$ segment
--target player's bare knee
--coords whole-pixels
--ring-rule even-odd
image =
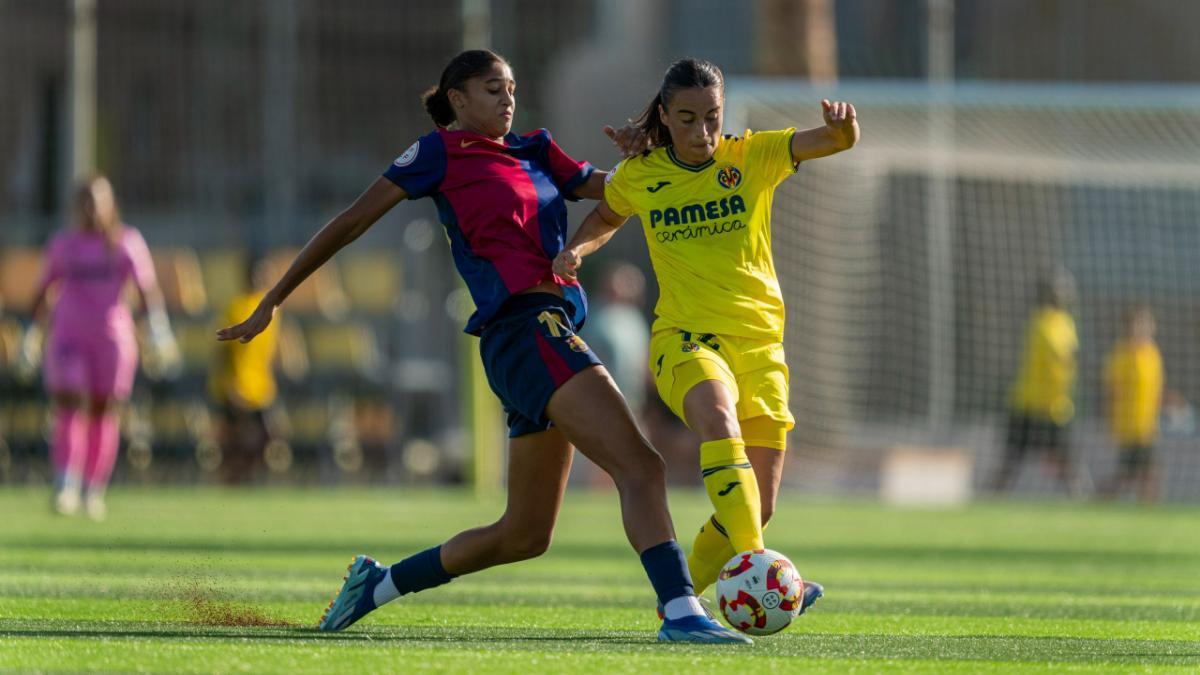
[[[741,433],[735,407],[719,404],[701,415],[696,415],[694,420],[690,420],[693,429],[703,440],[714,440],[739,437]]]
[[[665,485],[666,477],[666,464],[664,458],[656,451],[648,446],[646,446],[646,451],[641,454],[641,465],[639,468],[639,474],[645,477],[648,482],[652,482],[656,485],[661,484]]]
[[[646,443],[633,447],[637,449],[624,461],[620,463],[620,468],[611,475],[619,488],[627,488],[641,491],[658,489],[666,484],[666,466],[665,461],[659,453]]]
[[[775,511],[775,502],[774,498],[764,495],[761,501],[761,521],[764,526],[769,522]]]
[[[540,556],[549,548],[555,523],[551,521],[512,518],[510,514],[506,514],[495,525],[495,543],[498,557],[504,562],[508,563],[531,559]]]
[[[513,562],[531,559],[543,555],[549,548],[552,538],[552,533],[548,531],[524,533],[506,542],[507,556]]]

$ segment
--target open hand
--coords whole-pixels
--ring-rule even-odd
[[[649,148],[649,138],[641,128],[631,124],[627,124],[619,129],[606,124],[603,128],[604,132],[621,153],[623,158],[634,156],[643,152]]]
[[[277,305],[268,298],[264,298],[249,317],[241,323],[217,331],[217,339],[221,341],[238,340],[243,343],[247,343],[268,327],[273,318]]]

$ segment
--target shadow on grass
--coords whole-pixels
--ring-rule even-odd
[[[544,651],[606,651],[617,652],[649,648],[711,652],[711,646],[679,645],[655,645],[653,633],[624,634],[619,632],[547,631],[489,626],[424,627],[420,626],[378,626],[328,634],[312,628],[238,628],[129,622],[57,622],[0,622],[0,638],[175,640],[253,640],[282,643],[336,643],[353,645],[461,648],[464,652],[501,648]],[[1056,636],[988,636],[954,635],[910,636],[879,634],[805,634],[793,630],[778,637],[761,639],[751,651],[757,657],[793,657],[891,661],[926,660],[1073,663],[1140,665],[1200,665],[1200,642],[1172,640],[1110,640]]]
[[[654,634],[633,636],[610,633],[590,633],[582,631],[565,631],[557,633],[532,633],[526,630],[500,630],[490,626],[460,626],[452,628],[390,628],[335,632],[322,632],[313,627],[253,627],[239,628],[186,624],[150,624],[130,622],[114,622],[86,628],[79,627],[79,621],[72,626],[57,628],[36,627],[22,628],[0,628],[0,638],[157,639],[213,639],[283,641],[289,640],[376,644],[401,643],[460,643],[467,645],[474,643],[602,643],[614,645],[644,645],[654,641]]]

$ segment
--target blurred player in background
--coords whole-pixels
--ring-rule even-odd
[[[644,416],[647,381],[645,364],[648,357],[649,327],[642,309],[646,277],[636,266],[626,262],[619,262],[605,269],[598,284],[598,292],[591,294],[595,301],[590,303],[588,326],[586,333],[587,343],[608,370],[625,399],[644,434],[650,435]],[[606,474],[585,462],[585,468],[592,469],[587,476],[589,484],[595,487],[611,487],[611,481]],[[663,454],[663,447],[655,443],[656,450]],[[671,464],[670,458],[665,457],[669,471]]]
[[[1159,478],[1154,446],[1158,438],[1164,381],[1162,359],[1155,337],[1156,325],[1154,315],[1148,306],[1140,305],[1128,309],[1123,324],[1123,335],[1106,358],[1104,369],[1104,383],[1110,431],[1119,451],[1117,471],[1100,492],[1108,497],[1135,485],[1139,498],[1145,503],[1153,503],[1159,500]]]
[[[355,559],[343,586],[318,624],[321,630],[342,630],[384,603],[403,595],[447,583],[457,576],[538,556],[548,547],[569,474],[573,445],[611,475],[619,491],[625,529],[666,611],[659,640],[719,643],[750,642],[707,617],[695,596],[682,551],[675,539],[667,506],[664,462],[640,433],[610,375],[576,332],[587,315],[586,297],[577,282],[556,276],[550,267],[566,236],[565,198],[602,198],[605,174],[567,156],[543,129],[521,136],[510,132],[515,111],[515,81],[508,62],[488,50],[471,50],[455,56],[422,101],[438,129],[418,139],[348,208],[320,230],[245,322],[218,332],[218,338],[249,340],[268,326],[276,309],[299,283],[404,198],[432,197],[448,233],[455,263],[477,306],[465,330],[481,337],[480,350],[488,380],[507,410],[509,427],[508,506],[498,522],[459,533],[444,543],[386,567],[363,555]]]
[[[218,440],[223,453],[220,469],[221,480],[226,483],[240,483],[254,480],[261,472],[263,465],[263,453],[272,436],[266,415],[278,394],[274,369],[278,348],[278,322],[272,322],[250,343],[231,342],[223,344],[216,352],[216,361],[208,379],[210,397],[218,412]],[[222,315],[222,325],[232,325],[251,314],[262,300],[270,284],[264,261],[251,261],[248,266],[246,291],[232,299]]]
[[[638,121],[655,148],[621,163],[610,176],[603,198],[555,261],[556,273],[573,279],[584,257],[602,246],[633,213],[640,216],[660,290],[649,358],[660,396],[673,412],[700,436],[700,466],[705,487],[716,512],[697,534],[688,563],[698,592],[715,582],[722,566],[737,553],[764,548],[762,529],[773,513],[782,475],[787,431],[795,425],[788,406],[788,371],[783,351],[784,307],[771,252],[770,214],[774,189],[804,161],[827,156],[852,148],[860,136],[853,105],[823,100],[824,127],[746,133],[745,137],[723,136],[724,82],[720,68],[705,60],[683,59],[669,66],[659,91]],[[803,606],[811,604],[823,592],[819,584],[808,583]]]
[[[1071,495],[1078,496],[1082,489],[1070,458],[1066,427],[1074,415],[1073,390],[1076,373],[1077,333],[1069,308],[1075,297],[1074,280],[1068,272],[1061,270],[1038,282],[1036,307],[1026,329],[1020,368],[1010,394],[1010,410],[1003,460],[993,484],[995,491],[1009,491],[1016,478],[1023,458],[1031,451],[1042,453],[1047,465]]]
[[[104,495],[117,456],[119,441],[119,405],[130,397],[138,360],[134,320],[122,296],[128,284],[133,281],[146,311],[150,343],[160,364],[179,360],[147,245],[138,230],[122,223],[113,189],[106,177],[94,177],[78,186],[73,202],[74,226],[57,234],[49,244],[33,307],[35,320],[26,339],[27,359],[37,361],[38,315],[50,296],[56,298],[50,311],[43,370],[46,388],[55,403],[51,450],[56,483],[53,507],[62,514],[75,514],[82,504],[92,519],[103,519],[106,513]]]
[[[644,406],[647,380],[645,366],[649,352],[649,326],[642,309],[645,289],[645,278],[639,267],[622,261],[606,269],[600,280],[597,301],[589,313],[588,342],[597,355],[605,364],[635,415],[639,415]]]

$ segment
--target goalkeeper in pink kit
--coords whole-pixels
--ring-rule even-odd
[[[36,320],[49,295],[55,299],[50,309],[43,367],[45,385],[55,404],[50,454],[57,479],[53,508],[66,515],[76,513],[82,505],[90,517],[98,520],[106,516],[104,494],[115,463],[119,442],[118,405],[129,398],[139,358],[134,320],[123,298],[127,283],[135,284],[148,315],[151,344],[165,356],[176,353],[147,245],[139,231],[121,222],[112,186],[106,178],[96,177],[81,183],[73,199],[74,226],[57,233],[49,242],[33,310],[35,322],[26,338],[26,358],[35,363],[39,332]]]

